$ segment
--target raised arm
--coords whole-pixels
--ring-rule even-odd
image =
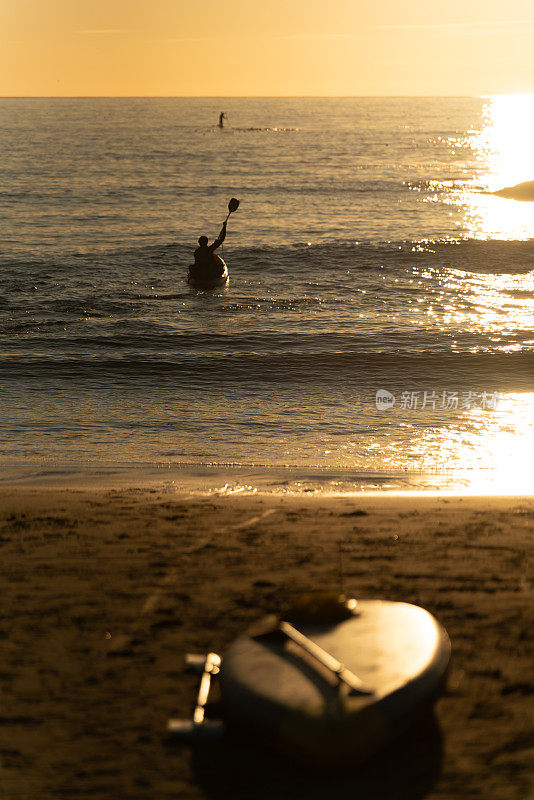
[[[212,252],[218,248],[224,241],[226,236],[226,228],[227,222],[225,221],[222,227],[218,237],[208,248]]]

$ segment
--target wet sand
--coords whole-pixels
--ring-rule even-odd
[[[2,558],[0,759],[0,797],[13,799],[210,798],[249,800],[349,799],[524,800],[532,796],[534,689],[532,634],[532,575],[527,562],[534,534],[533,498],[251,496],[201,496],[158,489],[86,490],[0,489],[0,543]],[[447,690],[437,704],[435,714],[363,767],[338,776],[316,776],[248,743],[234,740],[192,749],[168,741],[165,729],[167,717],[189,715],[199,678],[184,672],[184,652],[223,651],[234,637],[259,616],[276,610],[290,596],[315,588],[339,590],[341,582],[349,595],[410,601],[430,609],[448,630],[454,650]]]

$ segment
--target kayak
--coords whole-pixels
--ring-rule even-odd
[[[304,763],[324,769],[335,769],[364,761],[417,720],[429,708],[444,684],[450,653],[450,642],[446,632],[428,611],[408,603],[377,600],[361,600],[348,618],[336,622],[292,623],[278,619],[263,620],[263,632],[250,631],[236,639],[224,655],[220,679],[225,721]]]
[[[201,290],[212,289],[226,285],[229,279],[229,275],[227,266],[224,261],[220,259],[224,268],[222,274],[211,279],[205,279],[195,278],[191,273],[191,266],[189,269],[187,281],[189,285]]]

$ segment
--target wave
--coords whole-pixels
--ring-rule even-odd
[[[337,268],[374,269],[417,267],[424,266],[490,274],[523,274],[534,270],[534,239],[521,240],[437,239],[385,241],[333,239],[322,243],[300,242],[285,244],[259,245],[227,244],[225,259],[231,264],[256,272],[291,267],[299,270],[295,274],[288,273],[288,277],[294,277],[310,267],[332,270]],[[95,252],[75,252],[61,257],[44,253],[38,256],[24,257],[0,256],[4,279],[8,284],[22,271],[26,277],[50,278],[62,272],[74,274],[85,267],[100,273],[109,273],[110,269],[118,267],[135,272],[139,267],[157,269],[172,268],[175,272],[182,264],[184,271],[190,262],[193,245],[189,242],[167,242],[158,244],[131,246]],[[11,268],[13,275],[6,274]]]
[[[501,337],[500,348],[488,346],[490,340],[475,332],[451,331],[439,333],[432,329],[407,331],[388,325],[379,334],[372,332],[339,333],[333,332],[281,332],[270,330],[245,331],[224,333],[195,331],[176,332],[161,323],[141,324],[134,320],[109,322],[101,333],[68,334],[58,339],[57,332],[46,330],[63,323],[53,320],[38,323],[38,346],[43,352],[64,353],[71,351],[100,352],[104,350],[121,353],[128,350],[149,353],[212,355],[219,353],[241,356],[248,354],[307,354],[314,357],[321,353],[328,353],[330,357],[347,354],[404,354],[424,355],[430,358],[446,352],[447,344],[454,342],[455,355],[471,352],[502,355],[507,344],[521,345],[527,350],[534,350],[534,342],[531,331],[520,334],[514,331],[510,339]],[[5,349],[5,353],[27,349],[29,340],[25,338],[14,338]]]
[[[281,132],[297,132],[301,129],[297,127],[278,127],[276,126],[272,127],[266,126],[268,127],[253,127],[255,126],[248,127],[244,127],[224,126],[223,130],[235,131],[240,132],[272,132],[276,133]]]
[[[473,389],[480,387],[494,391],[534,391],[534,351],[511,353],[452,353],[448,351],[419,354],[401,351],[396,353],[386,352],[322,352],[311,354],[284,352],[276,354],[241,354],[200,356],[196,354],[150,358],[128,355],[121,357],[100,357],[28,356],[22,360],[15,356],[0,358],[0,371],[4,384],[17,379],[83,381],[95,385],[143,382],[158,386],[158,390],[166,385],[195,384],[235,385],[241,383],[286,385],[292,383],[303,384],[310,388],[318,384],[331,384],[337,388],[365,386],[414,388],[424,383],[424,388]]]
[[[384,270],[427,267],[439,270],[449,269],[482,274],[524,274],[534,271],[534,239],[509,241],[468,239],[439,240],[408,240],[380,242],[347,240],[326,242],[318,244],[304,242],[286,245],[232,247],[231,262],[242,268],[274,270],[281,267],[286,270],[296,269],[297,273],[286,272],[290,280],[313,268],[326,270],[325,277],[334,270]]]

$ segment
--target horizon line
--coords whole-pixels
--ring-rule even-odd
[[[263,95],[206,95],[202,94],[194,95],[0,95],[0,100],[11,99],[229,99],[300,99],[379,98],[439,98],[443,97],[454,98],[481,98],[506,95],[534,95],[534,91],[525,91],[519,90],[512,92],[488,92],[469,94],[445,94],[441,93],[409,94],[402,93],[396,94],[303,94],[274,95],[269,94]]]

